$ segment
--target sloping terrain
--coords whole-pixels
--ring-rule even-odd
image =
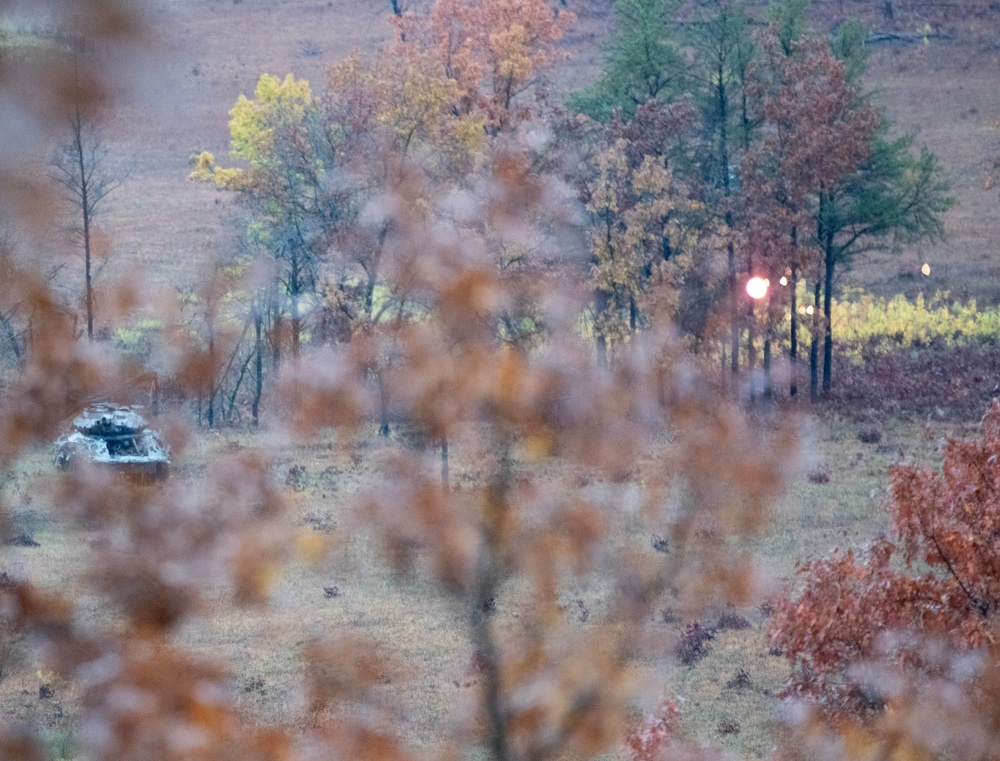
[[[135,98],[112,116],[107,131],[113,159],[128,161],[133,167],[128,183],[109,198],[98,224],[108,238],[111,257],[103,278],[108,282],[140,273],[152,284],[170,289],[199,281],[213,262],[232,253],[238,229],[230,223],[232,203],[225,193],[187,181],[191,156],[208,149],[224,162],[228,149],[228,111],[240,94],[250,95],[261,73],[294,74],[322,89],[325,69],[354,49],[370,49],[388,35],[389,3],[350,0],[161,0],[152,18],[158,44],[153,63],[136,77]],[[938,155],[950,180],[957,203],[946,219],[948,241],[906,249],[899,255],[858,264],[853,280],[882,294],[950,289],[956,296],[977,296],[991,303],[1000,303],[1000,276],[994,263],[995,241],[1000,240],[1000,188],[986,189],[989,172],[1000,149],[1000,9],[960,13],[955,8],[980,8],[976,3],[954,4],[909,2],[888,19],[881,4],[833,0],[815,3],[814,21],[831,26],[846,14],[861,13],[871,27],[901,36],[873,44],[867,86],[892,117],[899,132],[909,132]],[[566,0],[579,19],[564,43],[569,56],[553,74],[556,90],[581,87],[598,74],[602,58],[601,44],[614,22],[609,0]],[[936,25],[924,45],[919,20]],[[932,265],[930,278],[918,272],[924,261]]]

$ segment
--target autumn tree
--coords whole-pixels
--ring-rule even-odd
[[[790,359],[793,365],[792,395],[797,391],[793,368],[797,361],[798,318],[797,285],[802,276],[812,280],[814,301],[810,358],[810,398],[818,398],[818,350],[823,329],[820,300],[825,282],[819,245],[829,231],[823,226],[829,192],[868,157],[879,122],[878,110],[862,99],[858,90],[849,83],[842,63],[833,55],[827,40],[809,36],[786,41],[782,38],[783,28],[776,24],[762,38],[763,57],[755,75],[760,94],[763,120],[761,141],[749,152],[743,171],[743,184],[754,221],[749,224],[750,250],[766,260],[757,263],[771,272],[773,282],[784,275],[788,281],[790,324]]]
[[[923,146],[917,156],[912,153],[913,135],[891,138],[888,133],[890,125],[883,119],[871,142],[868,156],[822,195],[814,213],[817,237],[823,253],[823,336],[822,389],[827,392],[832,384],[832,359],[834,339],[831,320],[832,298],[838,270],[847,270],[861,257],[871,252],[897,252],[900,246],[925,241],[944,240],[943,216],[954,202],[948,194],[949,186],[937,157]]]
[[[231,662],[190,635],[220,616],[258,620],[268,610],[278,577],[336,557],[336,547],[299,523],[290,498],[276,485],[267,436],[219,448],[203,468],[197,466],[198,439],[182,408],[165,423],[177,458],[192,457],[192,468],[154,489],[85,465],[52,477],[35,495],[69,531],[80,531],[73,562],[51,584],[5,560],[0,575],[0,679],[7,681],[17,657],[72,684],[77,755],[101,761],[124,759],[230,758],[290,761],[329,757],[384,761],[483,756],[500,761],[607,758],[626,737],[637,754],[673,730],[669,707],[659,714],[652,732],[627,733],[636,705],[634,662],[664,655],[644,637],[659,600],[669,594],[685,612],[754,599],[754,575],[736,537],[760,529],[789,469],[792,447],[786,432],[760,429],[698,379],[697,367],[667,332],[639,334],[624,346],[612,367],[602,369],[578,331],[578,316],[591,295],[585,283],[567,279],[540,304],[550,331],[542,345],[510,341],[495,328],[532,282],[506,278],[492,255],[497,235],[513,248],[520,233],[567,202],[526,157],[503,145],[486,153],[461,205],[452,186],[408,162],[397,162],[362,218],[348,219],[386,231],[386,245],[400,264],[383,275],[388,289],[413,293],[424,312],[340,344],[302,351],[285,365],[279,391],[286,413],[271,429],[279,438],[316,445],[333,458],[339,441],[363,459],[376,403],[367,377],[372,358],[388,345],[397,355],[388,380],[405,415],[429,432],[462,431],[479,474],[459,488],[444,488],[419,451],[388,446],[371,488],[361,489],[347,530],[375,535],[393,584],[416,578],[445,599],[465,624],[451,627],[474,654],[477,682],[463,710],[430,750],[412,747],[408,712],[392,705],[387,687],[421,664],[374,642],[349,625],[303,632],[294,621],[284,653],[300,667],[296,696],[272,722],[247,709]],[[0,464],[8,476],[39,460],[33,445],[50,442],[55,428],[88,398],[118,394],[125,385],[112,356],[80,339],[43,278],[26,266],[5,271],[0,296],[18,294],[32,304],[37,337],[24,368],[0,393]],[[115,47],[107,71],[120,71],[121,54],[148,46],[142,22],[125,4],[51,1],[50,13]],[[990,748],[996,734],[987,720],[998,701],[995,659],[986,663],[978,704],[941,686],[953,713],[969,705],[965,749]],[[640,495],[628,521],[669,532],[670,554],[632,551],[608,541],[627,494]],[[217,367],[200,342],[165,347],[180,372],[182,398],[191,399]],[[1,718],[0,755],[13,761],[49,758],[43,729]],[[607,607],[585,627],[573,625],[562,606],[566,589],[589,578],[609,588]],[[291,138],[293,174],[275,185],[309,210],[308,174],[316,168],[304,143]],[[60,76],[30,80],[58,101],[78,85]],[[259,198],[266,243],[282,239],[263,191]],[[289,80],[289,108],[307,105],[300,82]],[[34,115],[49,102],[27,87],[26,114]],[[9,538],[12,509],[0,502],[0,540]],[[254,174],[250,155],[229,180],[237,184]],[[0,175],[17,182],[9,166],[6,142],[0,151]],[[205,290],[206,307],[235,286]],[[303,123],[291,118],[288,133],[304,140]],[[254,128],[260,102],[245,107]],[[519,615],[497,617],[496,601]],[[248,133],[267,145],[267,129]],[[199,169],[219,172],[207,158]]]
[[[748,557],[730,557],[724,536],[759,526],[784,471],[788,442],[777,435],[774,449],[764,447],[746,419],[694,382],[682,348],[666,334],[635,337],[611,369],[600,368],[576,329],[581,297],[569,283],[546,300],[549,340],[538,348],[511,343],[495,331],[504,311],[528,282],[508,280],[496,266],[483,233],[516,234],[513,218],[560,206],[530,165],[503,151],[490,155],[484,185],[465,218],[453,215],[450,187],[424,187],[420,171],[401,170],[380,205],[391,246],[408,266],[394,270],[425,308],[423,318],[303,356],[285,366],[281,395],[290,400],[288,432],[306,442],[335,428],[343,437],[363,437],[375,403],[367,378],[370,359],[385,339],[397,353],[388,380],[406,417],[435,435],[460,431],[484,475],[460,489],[444,489],[420,453],[400,446],[390,451],[385,475],[360,495],[356,516],[382,539],[386,562],[400,574],[419,574],[462,614],[481,682],[471,712],[441,738],[441,753],[483,752],[500,760],[596,756],[618,747],[633,701],[628,665],[643,646],[643,629],[658,598],[673,589],[692,611],[712,601],[749,599]],[[137,488],[85,467],[65,474],[54,497],[68,518],[114,539],[95,544],[88,606],[98,600],[121,613],[109,625],[81,626],[75,605],[25,579],[5,580],[0,588],[5,621],[37,637],[47,655],[43,666],[81,684],[81,751],[99,759],[195,752],[208,758],[232,754],[269,760],[340,754],[402,760],[414,757],[397,712],[386,709],[377,683],[393,672],[391,660],[348,629],[312,639],[300,646],[304,700],[288,721],[266,728],[236,705],[223,664],[181,644],[180,631],[198,616],[265,605],[274,575],[297,548],[303,560],[327,552],[321,542],[294,542],[285,498],[273,485],[264,456],[233,451],[215,460],[203,486],[181,478],[157,490]],[[602,545],[617,499],[592,500],[579,468],[612,485],[633,481],[643,460],[642,482],[651,490],[642,510],[656,525],[669,525],[676,555],[626,558]],[[610,579],[616,589],[606,619],[582,630],[560,613],[561,591],[570,579]],[[2,738],[5,755],[25,759],[39,747],[29,734]],[[521,625],[508,629],[489,610],[494,599],[518,609]],[[550,484],[536,478],[535,468],[552,466],[563,473]],[[675,478],[684,485],[684,504],[665,499]],[[730,465],[723,473],[708,465],[722,459]],[[667,428],[676,442],[661,450]]]
[[[551,337],[539,347],[508,340],[495,329],[532,281],[507,278],[492,256],[495,234],[517,247],[524,224],[566,202],[526,158],[503,146],[486,155],[463,214],[455,211],[453,187],[402,161],[367,210],[402,265],[385,273],[388,288],[413,292],[424,309],[421,317],[320,351],[305,351],[285,365],[280,393],[289,401],[286,433],[306,442],[335,430],[347,440],[364,440],[374,405],[366,375],[372,357],[386,340],[397,354],[389,380],[406,415],[428,431],[462,430],[482,467],[482,478],[459,489],[443,489],[418,453],[400,447],[357,507],[357,520],[381,537],[387,563],[401,574],[420,574],[462,614],[480,680],[454,733],[442,731],[441,754],[484,754],[499,761],[596,757],[618,748],[635,700],[628,666],[640,650],[652,605],[670,587],[692,611],[708,601],[748,599],[747,557],[730,558],[723,536],[759,526],[783,473],[787,450],[765,448],[746,420],[690,379],[693,368],[670,336],[653,334],[632,341],[612,370],[599,367],[577,331],[579,281],[551,290],[543,306]],[[381,684],[398,673],[383,651],[347,628],[288,642],[302,668],[302,701],[270,725],[242,708],[226,662],[186,643],[186,628],[222,612],[260,616],[278,572],[327,555],[331,548],[296,529],[287,498],[275,485],[265,448],[249,447],[219,453],[202,475],[182,476],[151,490],[87,466],[61,474],[46,494],[67,524],[88,532],[77,559],[89,569],[64,593],[5,566],[0,581],[0,636],[17,638],[14,647],[37,645],[38,668],[72,682],[80,701],[67,706],[81,726],[75,751],[90,758],[254,758],[263,761],[337,756],[402,761],[424,755],[409,745],[404,714],[387,706]],[[39,309],[40,340],[23,374],[4,391],[0,456],[6,469],[14,468],[22,444],[49,440],[54,425],[84,398],[117,390],[113,361],[79,341],[37,281],[9,271],[0,289],[24,289]],[[255,151],[287,127],[292,138],[304,136],[305,91],[297,81],[266,81],[254,100],[236,111],[247,114],[245,166],[229,174],[205,160],[200,169],[240,188],[259,208],[267,244],[286,228],[269,200],[297,200],[303,216],[312,203],[304,142],[286,177]],[[615,486],[635,479],[641,461],[651,465],[641,479],[651,490],[642,510],[657,526],[669,523],[677,555],[624,557],[602,545],[618,498],[594,500],[580,471]],[[566,582],[589,577],[612,582],[615,591],[607,616],[584,629],[568,623],[559,599]],[[199,342],[170,347],[187,392],[194,394],[218,364]],[[6,716],[0,731],[0,754],[15,761],[45,757],[44,739],[30,727],[10,726]],[[487,607],[495,597],[522,611],[524,626],[506,627]],[[174,456],[183,457],[192,431],[180,414],[170,425]],[[236,287],[227,283],[204,292],[202,304],[213,320],[218,300]],[[685,484],[683,506],[664,499],[673,478]],[[552,484],[536,479],[534,468],[565,469]],[[721,474],[706,465],[721,458],[731,466]],[[258,189],[249,182],[261,176],[276,182]],[[665,427],[678,444],[662,450]],[[94,24],[105,2],[86,16]],[[260,116],[276,119],[259,130]]]
[[[757,90],[762,100],[764,139],[752,153],[745,185],[756,220],[752,226],[750,250],[770,251],[773,274],[787,276],[791,328],[789,337],[793,379],[790,391],[795,395],[800,313],[797,284],[803,276],[810,280],[812,293],[809,358],[811,399],[831,387],[833,341],[831,311],[838,270],[847,270],[857,257],[871,251],[893,251],[900,243],[939,239],[943,232],[941,216],[952,204],[936,158],[924,149],[918,158],[911,154],[912,137],[890,138],[891,123],[859,89],[866,62],[863,47],[864,29],[858,22],[846,22],[830,41],[822,40],[808,32],[804,14],[810,3],[796,1],[771,6],[772,25],[765,60],[756,68]]]
[[[531,108],[523,99],[542,73],[565,54],[557,44],[575,17],[570,11],[552,8],[545,0],[501,0],[491,3],[481,3],[474,0],[436,0],[427,13],[405,14],[395,20],[397,49],[417,50],[435,62],[438,75],[442,75],[455,86],[457,96],[452,106],[457,115],[478,115],[483,121],[483,126],[492,132],[505,130],[528,114]]]
[[[728,302],[729,344],[732,373],[738,372],[745,303],[738,278],[746,273],[745,256],[738,251],[739,169],[759,122],[758,108],[749,86],[750,65],[756,55],[749,17],[738,5],[720,2],[698,4],[686,25],[679,23],[680,3],[642,1],[616,4],[619,31],[609,46],[609,59],[601,79],[590,88],[569,98],[572,107],[604,121],[619,119],[628,125],[642,151],[668,159],[674,176],[683,182],[691,200],[700,205],[702,239],[718,234],[714,244],[725,247],[727,274],[722,286],[714,272],[714,252],[706,250],[694,262],[701,268],[700,277],[691,279],[681,295],[686,304],[681,315],[692,317],[700,340],[709,321],[696,315],[715,312],[720,300]]]
[[[246,166],[228,169],[216,166],[212,154],[202,153],[191,178],[211,181],[223,188],[236,192],[251,214],[247,232],[250,245],[271,260],[278,286],[271,304],[273,353],[277,365],[286,317],[293,356],[299,356],[308,301],[315,295],[320,278],[320,268],[339,222],[355,210],[348,190],[331,184],[328,175],[340,164],[338,126],[327,123],[308,83],[288,75],[284,80],[264,74],[258,82],[253,99],[240,96],[230,113],[231,155]]]
[[[604,520],[562,480],[552,493],[532,477],[532,456],[543,462],[555,454],[613,481],[629,477],[639,451],[655,439],[661,413],[672,420],[681,439],[693,445],[679,459],[695,505],[705,499],[717,505],[711,513],[687,513],[676,524],[678,546],[693,547],[740,518],[733,510],[744,493],[753,505],[771,487],[760,481],[745,494],[734,471],[726,485],[693,473],[705,442],[697,433],[724,422],[710,408],[683,392],[676,403],[655,389],[675,367],[675,344],[662,334],[644,333],[620,348],[613,368],[601,368],[576,329],[581,294],[566,283],[546,301],[547,342],[536,348],[506,342],[494,329],[524,281],[508,281],[483,252],[487,247],[474,231],[450,221],[446,200],[429,193],[434,205],[388,202],[383,208],[396,210],[397,245],[420,252],[420,266],[412,286],[429,313],[391,333],[397,357],[388,374],[393,394],[406,417],[437,438],[460,433],[465,446],[476,451],[487,474],[482,485],[443,490],[416,453],[400,451],[392,469],[404,478],[367,497],[368,508],[385,528],[389,560],[402,571],[417,562],[413,547],[425,547],[434,577],[465,612],[482,671],[483,699],[479,713],[484,749],[496,759],[544,758],[568,752],[590,755],[617,742],[616,726],[624,706],[615,675],[642,627],[636,616],[676,571],[632,568],[633,589],[612,606],[622,639],[605,630],[592,639],[557,625],[546,635],[559,604],[560,577],[607,573],[590,543]],[[305,427],[361,417],[347,376],[318,385],[313,364],[290,380],[297,393],[310,400],[298,421]],[[489,612],[491,600],[504,599],[515,578],[527,584],[533,604],[521,612],[526,637],[506,638]],[[511,213],[503,199],[511,177],[502,154],[472,217],[496,222]],[[594,436],[601,420],[634,391],[653,406],[635,406],[614,437]],[[738,571],[694,594],[710,600],[737,581]],[[338,366],[358,367],[360,341],[338,352]],[[537,701],[529,698],[541,679],[557,690]],[[727,458],[739,453],[742,424],[726,446]],[[712,542],[700,553],[684,556],[696,564],[709,563]],[[400,512],[400,497],[411,494],[416,509]],[[527,189],[541,179],[522,173]],[[582,388],[591,402],[579,405]],[[655,466],[645,478],[657,480]],[[530,664],[543,665],[544,677]]]
[[[703,196],[709,209],[722,219],[728,232],[726,238],[730,371],[735,375],[739,370],[742,299],[739,278],[744,266],[737,256],[738,219],[741,212],[739,205],[739,178],[743,155],[749,150],[759,119],[757,104],[749,88],[751,65],[757,54],[757,47],[752,37],[750,20],[742,7],[721,2],[705,3],[702,14],[687,36],[695,57],[688,82],[701,116],[700,136],[696,151]]]
[[[822,391],[830,390],[833,346],[832,319],[832,300],[837,270],[847,270],[860,256],[873,251],[896,251],[900,245],[924,241],[943,240],[944,231],[941,217],[954,203],[947,195],[948,186],[937,158],[924,147],[916,157],[912,152],[914,136],[890,137],[892,126],[885,114],[880,114],[878,127],[867,139],[866,156],[820,194],[813,210],[816,239],[823,255],[823,321]],[[864,47],[866,28],[857,19],[848,19],[830,40],[831,50],[841,63],[847,83],[857,89],[867,67],[867,53]],[[817,371],[812,368],[813,385],[818,385]],[[812,352],[811,365],[814,369],[818,360]],[[858,108],[867,107],[860,101]]]
[[[998,462],[1000,458],[1000,406],[995,401],[983,418],[979,434],[972,438],[946,440],[940,473],[926,466],[902,464],[891,469],[891,497],[888,507],[894,538],[879,537],[862,553],[839,551],[800,566],[797,590],[781,604],[771,624],[771,639],[794,665],[787,693],[815,700],[829,715],[876,713],[902,697],[878,670],[885,667],[905,680],[922,673],[932,680],[941,666],[941,646],[952,652],[973,652],[993,642],[1000,601],[1000,579],[995,562]]]
[[[690,262],[690,251],[686,250],[681,216],[688,205],[683,188],[679,188],[662,158],[652,155],[637,155],[623,136],[613,141],[595,146],[590,161],[595,171],[583,186],[583,197],[588,211],[592,216],[590,281],[594,290],[593,326],[600,363],[606,364],[612,349],[625,343],[639,330],[654,322],[664,324],[677,314],[681,282]]]

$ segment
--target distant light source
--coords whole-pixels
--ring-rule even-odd
[[[782,276],[779,281],[780,285],[782,286],[786,286],[788,285],[788,281],[787,277],[783,276]]]
[[[746,291],[749,296],[756,300],[764,298],[767,294],[770,283],[768,279],[755,276],[748,280],[746,286]]]
[[[812,305],[808,305],[805,310],[807,315],[813,315],[814,313],[814,308]]]
[[[929,276],[931,271],[931,269],[929,265],[929,263],[924,263],[922,267],[921,266],[921,271],[925,276]]]

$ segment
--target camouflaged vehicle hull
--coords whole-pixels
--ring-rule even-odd
[[[164,479],[169,475],[170,463],[169,448],[160,438],[157,432],[149,428],[146,420],[129,407],[107,404],[90,406],[73,420],[73,431],[59,438],[55,443],[55,463],[62,468],[73,468],[84,461],[105,467],[142,481],[155,481]]]

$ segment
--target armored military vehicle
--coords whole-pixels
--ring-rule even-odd
[[[131,407],[112,404],[96,404],[86,408],[73,421],[73,431],[56,440],[56,464],[63,468],[72,468],[83,460],[109,467],[126,475],[149,481],[165,479],[169,473],[170,458],[169,449],[155,430],[149,428],[147,422]]]

